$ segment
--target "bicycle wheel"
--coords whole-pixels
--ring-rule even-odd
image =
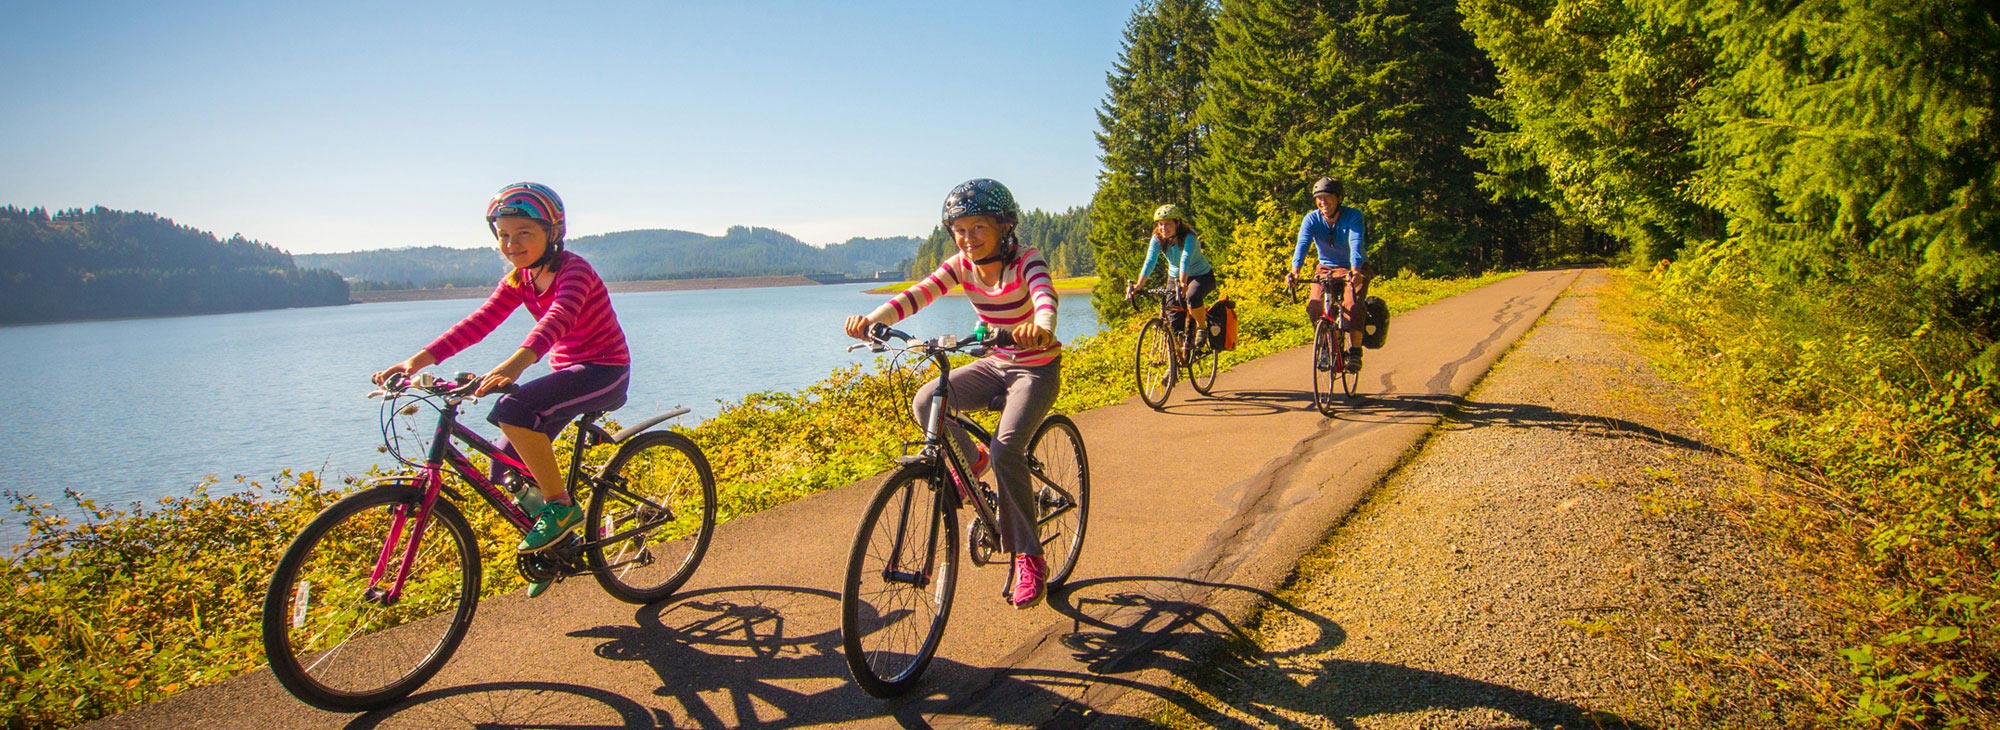
[[[1177,364],[1173,355],[1175,344],[1171,333],[1164,320],[1155,317],[1143,326],[1135,351],[1135,375],[1140,397],[1148,406],[1157,410],[1162,408],[1174,385]]]
[[[444,498],[433,501],[432,516],[399,597],[386,601],[381,594],[393,581],[411,536],[412,521],[404,521],[394,544],[386,546],[390,559],[382,579],[370,580],[399,514],[413,514],[422,501],[422,490],[411,484],[392,484],[365,490],[338,501],[311,520],[286,550],[273,576],[263,607],[263,641],[272,671],[283,686],[307,704],[330,711],[353,712],[385,707],[416,690],[446,663],[469,628],[480,591],[480,562],[476,538],[460,511]]]
[[[1210,395],[1219,369],[1220,350],[1208,333],[1205,325],[1197,324],[1192,335],[1191,356],[1187,366],[1189,382],[1200,395]]]
[[[1340,353],[1338,360],[1338,367],[1335,371],[1339,378],[1343,396],[1346,400],[1352,400],[1355,389],[1359,382],[1359,376],[1356,363],[1348,353],[1347,346],[1350,341],[1347,329],[1349,321],[1344,313],[1336,317],[1333,344]]]
[[[1344,369],[1344,355],[1338,346],[1337,339],[1340,335],[1327,320],[1319,320],[1315,324],[1312,367],[1314,402],[1316,409],[1324,415],[1330,416],[1334,413],[1333,390],[1335,386],[1336,370]]]
[[[620,447],[603,469],[606,476],[592,492],[585,518],[586,558],[597,580],[610,595],[630,603],[645,604],[668,598],[695,572],[711,540],[715,526],[717,497],[713,474],[701,450],[690,439],[673,431],[652,431],[638,435]]]
[[[887,698],[904,692],[916,682],[937,651],[952,605],[958,566],[958,518],[938,490],[951,487],[933,484],[931,464],[906,465],[883,483],[864,514],[847,564],[841,602],[843,647],[849,669],[859,685],[870,695]]]
[[[1050,571],[1046,582],[1055,588],[1065,582],[1076,565],[1086,533],[1090,500],[1088,462],[1080,432],[1074,422],[1062,415],[1050,415],[1043,422],[1032,439],[1028,450],[1030,472],[1033,477],[1038,508],[1037,531]]]

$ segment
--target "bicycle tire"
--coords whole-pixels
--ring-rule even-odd
[[[1340,334],[1333,329],[1332,323],[1322,319],[1315,323],[1312,367],[1314,403],[1315,407],[1322,415],[1332,416],[1334,412],[1333,392],[1336,370],[1344,370],[1344,353],[1339,349],[1336,339]]]
[[[309,705],[330,711],[357,712],[389,706],[419,688],[447,663],[469,628],[479,598],[481,571],[477,539],[458,507],[440,497],[433,502],[431,522],[422,535],[421,553],[400,598],[390,606],[365,596],[376,561],[383,550],[394,509],[420,506],[424,492],[412,483],[375,486],[342,499],[315,516],[286,549],[271,580],[262,611],[264,648],[274,675],[287,690]],[[399,539],[387,574],[393,577],[407,535]]]
[[[1344,309],[1336,315],[1333,327],[1334,331],[1333,344],[1339,354],[1337,361],[1338,366],[1334,372],[1338,376],[1344,399],[1351,401],[1354,396],[1355,388],[1359,381],[1359,374],[1351,369],[1352,358],[1348,350],[1349,336],[1349,321]]]
[[[1090,499],[1088,458],[1079,429],[1070,418],[1058,414],[1046,417],[1031,440],[1028,451],[1037,504],[1037,533],[1047,555],[1055,555],[1054,560],[1045,559],[1051,569],[1045,583],[1052,589],[1064,584],[1076,566],[1087,531]],[[1056,552],[1049,552],[1051,545],[1060,546]]]
[[[951,610],[958,574],[958,518],[939,491],[950,486],[932,484],[934,465],[920,463],[904,466],[883,483],[865,511],[847,562],[841,600],[841,634],[846,663],[857,683],[871,696],[886,698],[901,694],[916,684],[938,649]],[[913,545],[928,556],[931,571],[899,571],[907,578],[921,577],[925,584],[889,580],[892,566],[906,565],[896,549]]]
[[[1175,344],[1170,329],[1162,319],[1156,317],[1146,322],[1142,329],[1135,348],[1134,363],[1135,378],[1142,401],[1155,410],[1162,409],[1174,386],[1178,367],[1173,351]]]
[[[1193,338],[1193,343],[1190,349],[1191,357],[1187,366],[1189,382],[1196,392],[1204,396],[1211,395],[1213,386],[1219,370],[1220,350],[1207,332],[1206,325],[1196,323]]]
[[[1359,372],[1349,369],[1348,364],[1353,360],[1348,356],[1343,354],[1341,368],[1338,373],[1344,399],[1351,401],[1355,396],[1355,391],[1359,381]]]
[[[626,602],[643,605],[663,600],[679,589],[697,569],[711,541],[716,525],[717,497],[713,471],[698,446],[682,434],[665,430],[645,432],[624,443],[607,463],[602,473],[609,476],[592,491],[585,517],[586,558],[599,584],[611,595]],[[644,526],[643,530],[607,545],[602,540]]]

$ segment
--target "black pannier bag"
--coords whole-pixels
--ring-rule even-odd
[[[1367,313],[1366,323],[1362,335],[1362,344],[1368,349],[1380,349],[1386,342],[1389,325],[1389,309],[1385,301],[1379,297],[1369,295],[1364,302]]]

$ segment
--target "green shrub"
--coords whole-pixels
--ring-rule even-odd
[[[1738,253],[1713,246],[1654,272],[1648,312],[1675,355],[1662,365],[1703,395],[1705,420],[1741,454],[1774,474],[1767,488],[1757,492],[1753,523],[1773,536],[1792,558],[1835,588],[1819,597],[1844,628],[1850,676],[1834,679],[1834,693],[1800,692],[1801,701],[1817,702],[1829,722],[1898,726],[2000,723],[1991,676],[2000,666],[2000,423],[1994,388],[1967,371],[1972,360],[1987,344],[1947,317],[1918,305],[1925,299],[1890,266],[1859,281],[1803,283],[1776,279]]]

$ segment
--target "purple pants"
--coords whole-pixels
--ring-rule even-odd
[[[496,425],[509,425],[536,430],[554,440],[566,425],[585,412],[613,410],[625,404],[629,379],[629,365],[577,364],[552,372],[546,376],[520,384],[517,391],[503,395],[488,416],[488,421]],[[503,435],[495,444],[505,453],[518,459],[518,455]],[[511,470],[496,460],[492,476],[497,479]]]

